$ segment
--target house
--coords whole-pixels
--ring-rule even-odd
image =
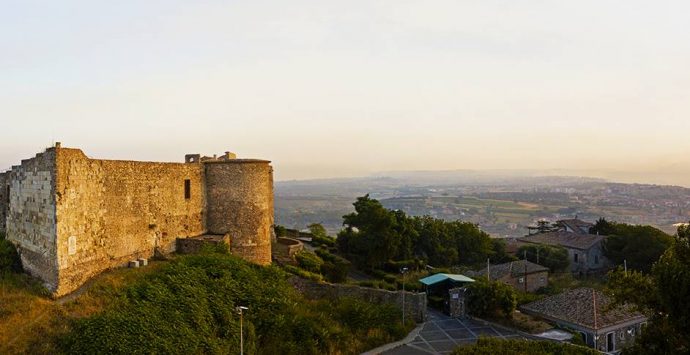
[[[492,265],[488,268],[488,273],[492,281],[501,281],[509,285],[518,290],[529,292],[533,292],[548,285],[548,275],[549,269],[545,267],[526,260],[520,260],[507,263]],[[467,272],[467,275],[476,279],[487,276],[487,267],[477,271],[473,271]]]
[[[603,249],[602,242],[604,238],[603,236],[588,234],[580,234],[572,232],[559,231],[555,232],[533,234],[517,239],[517,242],[523,245],[535,244],[566,248],[568,256],[571,272],[576,273],[587,273],[599,271],[605,269],[610,263],[603,254]]]
[[[634,338],[642,331],[647,319],[641,314],[628,306],[612,306],[609,298],[601,292],[590,288],[577,288],[521,306],[520,310],[524,313],[539,317],[580,334],[587,345],[602,352],[613,353],[619,353],[625,346],[634,342]]]
[[[583,235],[590,234],[590,230],[594,225],[594,224],[580,220],[576,218],[574,219],[570,219],[560,220],[555,223],[562,231],[574,233]]]

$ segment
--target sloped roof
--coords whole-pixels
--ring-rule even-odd
[[[557,222],[565,227],[567,227],[579,234],[589,234],[589,229],[594,226],[594,224],[577,219],[565,219],[557,221]]]
[[[520,242],[524,242],[549,245],[554,246],[560,246],[584,250],[590,249],[593,246],[601,242],[604,238],[603,236],[588,234],[577,234],[577,233],[558,231],[560,232],[554,232],[535,234],[516,239]]]
[[[548,268],[526,260],[515,261],[501,264],[491,265],[489,269],[491,280],[499,279],[507,275],[514,277],[522,276],[525,274],[531,274],[550,270]],[[486,277],[486,267],[478,271],[473,271],[466,273],[472,277]]]
[[[589,288],[577,288],[521,306],[520,309],[525,312],[558,322],[562,321],[582,326],[594,330],[600,329],[633,320],[645,321],[647,319],[643,315],[638,312],[633,311],[631,307],[627,306],[620,306],[609,309],[611,301],[606,295],[599,291]],[[596,301],[596,314],[595,311],[595,299]]]
[[[474,280],[466,276],[458,274],[452,274],[438,273],[421,279],[418,281],[428,286],[435,284],[448,280],[459,282],[474,282]]]

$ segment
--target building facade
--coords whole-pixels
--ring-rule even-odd
[[[0,230],[16,245],[26,271],[42,280],[55,296],[67,294],[104,270],[126,264],[130,260],[175,252],[177,238],[187,238],[208,234],[229,236],[232,253],[259,264],[270,264],[273,217],[273,172],[269,160],[235,159],[232,154],[211,158],[187,154],[184,163],[165,163],[90,159],[79,149],[63,148],[58,144],[0,175],[0,220]]]
[[[558,231],[560,232],[553,232],[534,234],[516,239],[519,245],[537,244],[558,247],[562,247],[567,250],[570,267],[571,272],[584,274],[602,271],[609,267],[610,263],[603,253],[603,236],[588,234],[581,234],[570,232]]]
[[[517,290],[528,292],[534,292],[543,287],[548,286],[548,279],[549,269],[545,267],[526,260],[520,260],[501,264],[490,265],[489,269],[485,268],[479,270],[466,273],[466,275],[475,279],[490,277],[491,281],[500,281],[511,286]]]
[[[610,299],[601,292],[590,288],[577,288],[521,306],[520,310],[525,313],[545,319],[561,327],[569,329],[579,334],[587,345],[602,352],[618,354],[627,346],[633,343],[635,338],[643,331],[643,326],[647,320],[643,315],[635,311],[629,306],[613,306]]]

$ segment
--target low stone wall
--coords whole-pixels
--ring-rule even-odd
[[[229,251],[230,245],[230,241],[229,236],[225,235],[206,235],[197,237],[189,238],[177,238],[177,252],[183,254],[192,254],[197,253],[206,245],[211,245],[213,246],[223,244]]]
[[[385,303],[392,304],[402,309],[403,299],[403,292],[369,288],[353,285],[318,283],[302,279],[297,277],[293,277],[290,282],[309,299],[335,299],[343,297],[352,297],[372,303]],[[427,298],[425,293],[416,293],[405,291],[405,305],[406,315],[418,323],[426,321]]]
[[[294,258],[296,254],[304,249],[304,244],[300,241],[295,239],[283,237],[279,237],[277,240],[278,244],[280,244],[280,247],[285,248],[287,254],[290,258]]]

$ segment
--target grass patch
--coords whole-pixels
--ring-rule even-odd
[[[526,333],[533,334],[538,334],[550,329],[554,328],[552,325],[532,316],[520,312],[516,310],[512,314],[511,318],[498,317],[487,319],[492,322],[511,328],[517,329]]]

